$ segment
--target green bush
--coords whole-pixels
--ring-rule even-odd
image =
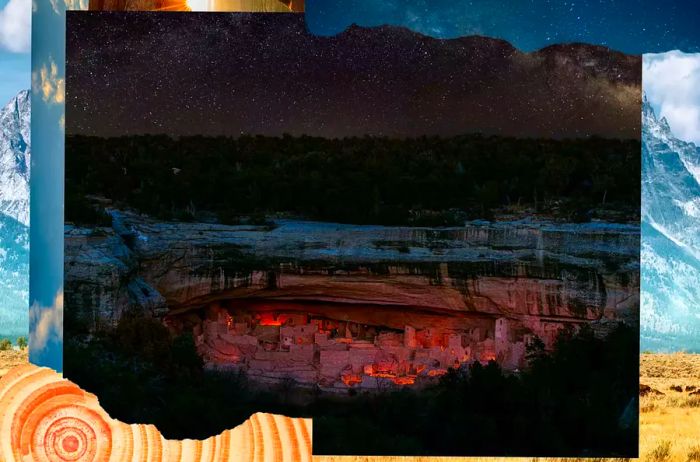
[[[7,339],[8,338],[4,338],[0,340],[0,351],[4,351],[9,350],[12,348],[12,344],[11,340]]]

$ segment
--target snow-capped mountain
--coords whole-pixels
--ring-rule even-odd
[[[30,153],[29,139],[30,131],[30,97],[28,91],[22,91],[0,111],[0,337],[27,335],[28,326],[29,250],[29,199]]]
[[[643,349],[662,350],[700,350],[700,150],[692,143],[686,142],[675,137],[666,119],[657,117],[652,106],[645,97],[643,102],[642,125],[642,293],[641,324]]]
[[[0,212],[15,219],[26,226],[29,222],[29,189],[30,167],[30,93],[26,90],[21,92],[0,110]]]

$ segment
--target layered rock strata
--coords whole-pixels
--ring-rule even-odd
[[[547,221],[467,222],[464,227],[438,229],[349,225],[281,220],[270,226],[228,226],[216,224],[159,222],[132,213],[112,210],[113,227],[97,229],[66,228],[66,309],[94,329],[115,327],[124,312],[134,310],[161,318],[176,333],[193,332],[199,352],[210,366],[241,368],[260,381],[291,381],[330,390],[416,384],[472,361],[496,360],[508,370],[523,367],[526,346],[536,335],[550,348],[560,328],[588,323],[603,334],[613,321],[639,322],[639,226],[613,223],[559,224]]]

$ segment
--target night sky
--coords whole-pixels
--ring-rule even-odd
[[[431,0],[307,0],[306,8],[309,27],[314,33],[330,35],[339,32],[352,23],[369,26],[385,24],[402,25],[424,33],[446,38],[475,34],[503,38],[522,50],[531,51],[554,43],[579,42],[605,45],[627,53],[637,54],[678,49],[687,52],[700,52],[700,34],[697,29],[700,22],[700,4],[694,0]]]
[[[426,135],[450,136],[477,132],[510,136],[577,137],[596,135],[615,137],[639,137],[641,59],[592,46],[550,47],[536,53],[524,54],[505,41],[480,37],[440,40],[397,27],[365,28],[353,27],[334,37],[310,35],[301,14],[190,13],[186,14],[70,12],[67,24],[67,82],[66,133],[111,136],[147,133],[181,135],[291,134],[336,137],[369,135],[403,137]]]

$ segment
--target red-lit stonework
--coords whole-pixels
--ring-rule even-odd
[[[348,388],[379,389],[388,386],[419,385],[446,373],[449,368],[457,368],[473,361],[487,362],[494,359],[507,369],[518,369],[524,365],[526,345],[536,334],[551,345],[555,332],[566,323],[544,322],[533,317],[527,320],[502,317],[433,312],[423,309],[410,314],[411,307],[393,307],[356,303],[352,304],[308,303],[232,299],[213,302],[202,309],[168,317],[166,322],[176,331],[192,331],[198,351],[210,367],[243,369],[251,379],[269,383],[292,379],[301,386],[318,385],[325,390],[343,390]]]
[[[464,227],[441,229],[359,226],[281,220],[275,227],[160,222],[131,213],[114,211],[114,227],[97,233],[90,229],[68,228],[66,234],[66,307],[92,331],[115,328],[126,311],[157,317],[176,334],[193,333],[199,353],[210,367],[242,369],[253,381],[272,383],[292,380],[300,386],[319,386],[325,391],[403,386],[418,386],[470,361],[496,361],[507,370],[523,368],[527,343],[536,335],[550,348],[559,330],[589,324],[602,336],[616,322],[638,323],[639,293],[639,228],[633,225],[597,223],[575,224],[527,222],[466,223]]]

